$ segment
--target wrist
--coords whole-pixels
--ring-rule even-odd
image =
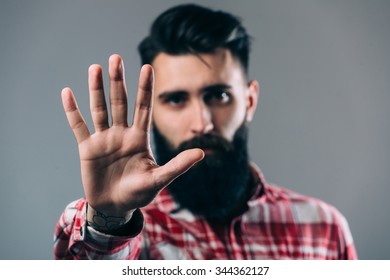
[[[121,229],[125,225],[129,222],[132,217],[134,212],[136,209],[128,211],[124,213],[117,213],[105,211],[99,211],[87,204],[87,221],[88,225],[101,232],[106,233],[112,233],[117,231]]]

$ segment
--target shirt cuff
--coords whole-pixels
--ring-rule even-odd
[[[140,209],[136,209],[133,213],[131,219],[124,225],[121,228],[110,233],[104,233],[97,230],[90,226],[86,222],[86,231],[87,237],[89,233],[92,237],[94,237],[98,238],[105,237],[123,239],[133,238],[134,237],[138,235],[142,231],[144,223],[144,219],[142,213]]]
[[[124,246],[135,237],[139,235],[143,229],[144,221],[143,215],[140,209],[136,209],[128,223],[126,223],[118,234],[119,235],[114,235],[101,232],[95,229],[88,225],[86,218],[86,214],[87,204],[85,200],[79,202],[77,206],[76,206],[78,210],[75,217],[73,233],[74,241],[82,241],[86,245],[91,248],[97,251],[110,251],[115,248],[119,248]]]

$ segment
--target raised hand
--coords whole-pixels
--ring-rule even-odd
[[[90,100],[90,108],[95,131],[91,134],[79,110],[74,96],[70,88],[64,88],[61,95],[64,108],[69,124],[72,129],[78,143],[83,187],[89,207],[88,212],[88,219],[97,229],[107,232],[117,228],[129,220],[134,210],[149,204],[160,191],[177,177],[185,172],[204,156],[203,151],[196,149],[184,151],[163,166],[158,166],[151,151],[149,134],[150,130],[154,79],[153,68],[149,65],[144,65],[141,70],[132,126],[128,126],[127,118],[128,106],[123,63],[120,55],[112,55],[109,60],[110,94],[110,108],[112,125],[109,126],[108,110],[105,101],[101,65],[90,65],[88,77]],[[100,222],[97,216],[104,219],[111,219],[112,223]]]

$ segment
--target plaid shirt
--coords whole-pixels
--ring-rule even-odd
[[[151,204],[139,211],[134,213],[131,222],[133,231],[126,237],[106,235],[95,230],[86,224],[86,199],[81,199],[68,205],[55,227],[55,259],[356,259],[357,255],[348,225],[344,217],[333,207],[319,200],[298,194],[283,188],[268,184],[259,169],[252,164],[252,169],[257,179],[257,192],[248,203],[248,210],[229,224],[212,224],[184,209],[174,202],[168,191],[163,190]]]

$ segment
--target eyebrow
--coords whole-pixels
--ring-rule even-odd
[[[217,83],[219,84],[214,84],[204,87],[201,91],[202,93],[206,93],[215,91],[220,90],[227,90],[232,88],[232,86],[224,83]],[[163,100],[173,96],[181,96],[188,95],[188,92],[184,90],[173,90],[175,91],[170,91],[162,92],[162,93],[158,95],[158,99]]]
[[[179,96],[183,96],[188,95],[188,92],[183,90],[179,90],[175,91],[170,91],[164,92],[158,95],[158,99],[161,100],[165,100],[170,98],[171,97],[175,96],[175,97]]]
[[[221,83],[217,84],[215,84],[207,86],[201,90],[203,91],[201,92],[210,92],[218,90],[224,90],[231,89],[232,87],[232,86],[227,84]]]

